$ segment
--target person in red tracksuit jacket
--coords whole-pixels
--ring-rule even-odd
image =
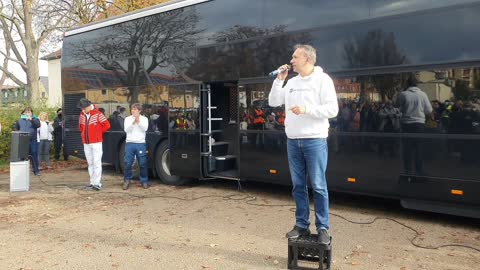
[[[88,170],[90,178],[90,184],[86,186],[86,189],[93,189],[98,191],[101,189],[102,161],[103,150],[102,146],[103,138],[103,133],[110,129],[110,124],[103,113],[100,112],[88,99],[82,98],[78,104],[78,108],[82,109],[79,119],[79,127],[84,147],[84,151],[88,166]]]

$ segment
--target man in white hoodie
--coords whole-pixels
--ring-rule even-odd
[[[327,184],[325,175],[328,156],[327,141],[329,125],[329,118],[335,117],[338,113],[338,104],[333,81],[319,66],[315,66],[316,60],[316,51],[311,45],[296,45],[290,62],[294,70],[298,75],[289,80],[284,87],[284,82],[288,75],[288,65],[279,66],[280,72],[273,83],[269,98],[269,105],[273,107],[285,104],[286,112],[285,129],[288,139],[287,148],[290,171],[293,185],[292,194],[296,204],[296,223],[293,229],[286,234],[286,238],[296,238],[310,234],[309,225],[309,201],[307,183],[307,176],[310,180],[314,195],[315,223],[318,234],[318,241],[323,244],[327,244],[331,241],[328,233],[329,225],[329,206]]]
[[[129,188],[130,182],[133,176],[132,169],[133,163],[136,156],[140,172],[140,181],[144,189],[148,189],[148,183],[147,152],[146,143],[146,133],[149,124],[148,118],[140,114],[143,106],[139,103],[135,103],[131,105],[131,115],[125,118],[124,125],[124,130],[126,133],[125,158],[125,166],[123,190],[127,190]]]

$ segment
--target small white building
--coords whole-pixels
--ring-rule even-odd
[[[62,97],[61,78],[61,50],[58,50],[39,59],[48,61],[48,89],[46,89],[47,104],[52,107],[61,107],[63,101]]]

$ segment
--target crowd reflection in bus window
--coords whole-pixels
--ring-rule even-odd
[[[117,106],[117,110],[113,112],[110,116],[109,121],[111,124],[111,131],[123,131],[124,129],[124,120],[126,116],[125,114],[126,110],[125,108],[121,106]]]

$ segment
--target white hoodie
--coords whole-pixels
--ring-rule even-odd
[[[338,104],[335,89],[332,79],[325,73],[321,67],[316,66],[313,73],[308,76],[302,77],[298,75],[288,81],[283,88],[284,81],[277,79],[273,82],[272,88],[269,97],[269,105],[273,107],[280,106],[285,104],[286,117],[285,122],[285,129],[287,137],[291,139],[310,138],[328,138],[329,123],[328,119],[337,116],[338,112]],[[288,109],[294,106],[305,106],[305,114],[296,115]]]

